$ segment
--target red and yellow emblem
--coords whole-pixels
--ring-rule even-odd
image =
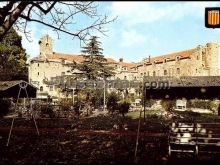
[[[219,10],[210,10],[212,11],[208,11],[208,24],[211,25],[219,25],[219,18],[220,18],[219,14]]]

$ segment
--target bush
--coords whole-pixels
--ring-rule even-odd
[[[107,109],[112,112],[113,112],[118,109],[118,101],[120,100],[120,96],[115,92],[111,92],[107,97]]]
[[[124,116],[125,113],[127,113],[130,107],[130,103],[127,102],[123,102],[119,104],[118,107],[120,113]]]
[[[1,106],[0,111],[0,117],[2,117],[6,115],[9,111],[11,103],[10,100],[8,100],[0,98],[0,108]]]
[[[166,110],[164,111],[172,111],[175,105],[175,100],[169,100],[165,99],[161,101],[161,103],[162,107]]]
[[[73,105],[73,100],[71,99],[62,99],[60,102],[61,107],[61,111],[69,111],[70,110],[72,105]]]
[[[53,110],[52,106],[48,105],[44,106],[46,105],[42,106],[41,107],[40,111],[41,109],[41,115],[46,115],[44,114],[49,115],[50,118],[54,118],[55,116],[55,112]]]
[[[187,107],[196,108],[208,109],[212,109],[212,101],[210,100],[202,100],[194,99],[187,102]]]

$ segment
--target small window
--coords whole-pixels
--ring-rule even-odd
[[[41,86],[40,89],[40,91],[43,91],[43,86]]]
[[[53,86],[50,86],[49,89],[51,91],[53,91]]]
[[[124,80],[128,79],[127,78],[127,76],[124,76]]]
[[[180,56],[176,56],[176,61],[180,61]]]
[[[144,72],[144,76],[146,76],[146,72]]]
[[[156,76],[156,72],[154,70],[153,72],[153,76]]]
[[[180,74],[180,68],[177,68],[177,74]]]
[[[39,68],[39,64],[38,62],[38,66]]]
[[[168,62],[167,61],[167,59],[164,59],[164,63]]]
[[[39,73],[38,71],[38,75],[39,77]]]
[[[197,55],[197,60],[199,60],[199,55]]]
[[[167,70],[164,70],[164,75],[167,75]]]
[[[147,72],[149,77],[150,74],[149,71]]]

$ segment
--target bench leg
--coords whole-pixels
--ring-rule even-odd
[[[169,144],[168,149],[168,156],[171,157],[171,146]]]

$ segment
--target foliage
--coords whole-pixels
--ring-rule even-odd
[[[146,106],[149,107],[150,107],[156,103],[156,100],[154,99],[147,99],[145,103]]]
[[[0,117],[2,117],[8,113],[9,112],[10,104],[11,106],[10,101],[11,100],[5,100],[7,99],[0,98],[0,108],[1,106],[0,111]]]
[[[26,38],[30,41],[30,31],[27,30],[27,25],[31,22],[35,22],[41,24],[50,28],[57,33],[59,39],[59,32],[62,32],[77,38],[81,40],[86,41],[87,36],[91,36],[91,31],[96,31],[104,35],[106,31],[103,26],[115,20],[117,18],[109,19],[107,15],[101,15],[98,11],[98,4],[94,2],[84,1],[60,2],[62,1],[8,1],[3,3],[0,8],[0,41],[11,27],[14,26],[16,29],[25,34]],[[82,17],[88,21],[83,21],[83,25],[79,19],[79,15],[84,16]],[[81,28],[79,30],[79,24]]]
[[[73,72],[76,68],[77,69],[82,73],[79,78],[84,77],[89,80],[94,80],[100,78],[106,78],[113,75],[113,67],[108,66],[107,60],[102,53],[103,49],[101,48],[100,47],[101,43],[96,39],[99,37],[93,36],[90,39],[89,43],[86,46],[82,47],[82,52],[84,59],[82,63],[77,64],[73,65],[72,70]]]
[[[208,109],[212,109],[212,101],[210,100],[206,100],[192,99],[194,100],[189,100],[187,103],[187,107],[196,108]]]
[[[120,113],[124,116],[125,114],[126,112],[127,114],[130,107],[130,103],[125,101],[120,103],[119,102],[118,108]]]
[[[161,100],[161,104],[162,106],[165,110],[166,111],[172,111],[174,106],[175,106],[175,100],[166,99],[162,99],[164,100]]]
[[[41,113],[41,115],[46,115],[44,114],[49,115],[50,118],[54,118],[55,116],[55,112],[53,110],[52,106],[48,105],[42,105],[40,109]]]
[[[27,56],[25,53],[25,49],[22,48],[21,40],[21,36],[18,35],[16,31],[12,28],[11,28],[0,43],[0,80],[7,80],[22,79],[27,81],[27,68],[26,66]]]
[[[97,90],[92,90],[91,97],[91,101],[94,108],[100,108],[98,107],[103,106],[104,96],[104,91],[101,89],[95,89]]]
[[[73,105],[73,103],[72,99],[61,99],[60,103],[61,107],[61,111],[69,111],[70,110],[72,105]]]
[[[107,109],[111,112],[113,112],[118,109],[118,103],[120,99],[120,97],[116,92],[112,92],[108,94],[107,97]]]

